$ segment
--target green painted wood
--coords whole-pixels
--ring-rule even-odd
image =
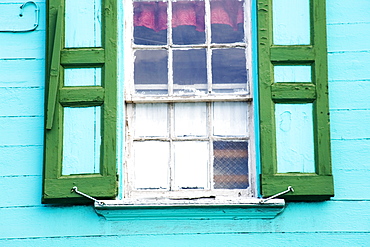
[[[53,37],[54,33],[60,33],[61,51],[58,63],[59,68],[67,68],[71,67],[75,68],[98,67],[102,67],[102,87],[79,86],[73,87],[63,87],[62,83],[58,83],[53,128],[45,130],[45,151],[44,168],[43,203],[53,203],[57,202],[66,203],[86,203],[85,198],[70,192],[71,188],[76,185],[80,190],[97,198],[112,199],[117,195],[116,152],[116,119],[117,109],[116,110],[117,99],[116,93],[117,83],[117,9],[115,0],[102,0],[103,10],[102,17],[102,48],[76,48],[64,49],[64,25],[62,25],[54,31],[56,14],[55,10],[59,8],[63,9],[65,4],[64,0],[48,0],[48,6],[47,55],[48,53],[47,65],[52,61],[51,50],[53,46]],[[96,175],[86,174],[62,176],[63,130],[64,123],[63,112],[63,108],[68,106],[81,107],[97,106],[102,105],[102,126],[101,133],[102,139],[100,159],[100,174]],[[64,74],[62,70],[60,74],[60,79],[63,80]],[[64,14],[60,22],[64,23]]]
[[[85,198],[80,195],[71,192],[71,189],[76,185],[80,191],[89,195],[93,197],[102,198],[100,199],[108,198],[106,199],[112,198],[116,196],[116,176],[103,176],[94,174],[85,174],[83,175],[72,175],[59,177],[58,179],[47,179],[44,181],[45,185],[44,196],[43,200],[50,202],[58,203],[62,202],[65,203],[88,202],[93,202],[90,200]]]
[[[271,49],[271,61],[276,62],[290,62],[294,63],[311,62],[315,60],[315,52],[312,46],[272,46]]]
[[[316,98],[316,89],[315,85],[307,83],[296,83],[292,82],[294,83],[274,83],[271,87],[271,91],[272,95],[271,96],[274,102],[283,102],[296,103],[294,102],[301,103],[305,102],[308,103],[313,102]]]
[[[327,199],[334,195],[333,179],[331,175],[331,163],[329,123],[328,90],[326,35],[325,1],[317,0],[311,0],[311,44],[306,46],[274,46],[272,42],[272,0],[260,0],[257,7],[258,23],[259,88],[260,110],[261,183],[262,195],[266,197],[280,192],[293,185],[295,192],[285,195],[285,199],[296,200],[318,200]],[[277,174],[275,110],[275,102],[282,103],[302,103],[313,102],[315,161],[315,174],[291,173]],[[274,83],[273,76],[273,65],[303,65],[301,64],[313,65],[312,84],[296,83]]]
[[[46,117],[46,128],[51,130],[53,122],[56,104],[57,91],[59,82],[60,70],[60,54],[62,42],[62,29],[63,11],[61,7],[56,14],[57,18],[56,26],[55,24],[54,43],[52,49],[51,65],[50,72],[48,92],[47,102]]]
[[[286,190],[285,184],[288,184],[293,187],[294,191],[281,196],[281,198],[290,199],[294,199],[294,197],[298,197],[301,200],[325,199],[329,199],[328,195],[332,192],[332,188],[325,185],[332,182],[332,176],[322,176],[315,174],[310,174],[290,173],[288,174],[262,175],[261,184],[267,188],[263,191],[267,194],[274,194],[278,191],[282,191]],[[321,190],[312,190],[316,187],[321,187]],[[301,185],[304,184],[304,186]]]
[[[100,87],[65,87],[61,89],[60,90],[60,96],[59,100],[61,105],[66,106],[73,106],[77,107],[88,106],[98,106],[103,104],[104,100],[104,96],[105,92],[104,88]]]
[[[105,62],[105,50],[101,48],[80,48],[76,49],[63,49],[61,52],[61,64],[64,66],[82,66],[103,65]]]

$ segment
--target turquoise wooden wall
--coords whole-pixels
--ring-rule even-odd
[[[92,246],[96,244],[103,246],[330,246],[368,246],[370,241],[370,71],[370,5],[368,0],[327,0],[329,79],[333,168],[336,195],[331,201],[306,203],[288,203],[284,212],[273,220],[231,220],[155,221],[107,221],[96,214],[91,206],[54,206],[41,204],[44,104],[45,30],[45,0],[39,0],[41,22],[36,31],[24,33],[0,32],[0,231],[0,246]],[[33,16],[28,21],[12,15],[23,2],[15,0],[0,0],[0,29],[29,27],[33,22]]]

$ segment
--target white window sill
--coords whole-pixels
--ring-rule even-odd
[[[284,210],[285,204],[284,199],[272,199],[261,204],[261,199],[254,198],[230,200],[230,199],[208,199],[192,199],[188,200],[182,199],[138,199],[110,200],[102,201],[104,204],[95,203],[95,209],[98,215],[102,216],[108,220],[141,220],[145,219],[156,220],[167,220],[222,219],[273,219]]]

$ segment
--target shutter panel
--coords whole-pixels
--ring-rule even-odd
[[[65,41],[66,33],[66,0],[48,0],[47,62],[48,66],[47,87],[44,173],[43,196],[43,203],[50,203],[60,202],[67,203],[86,202],[85,198],[71,192],[72,186],[77,186],[79,190],[93,197],[104,199],[116,198],[117,190],[116,159],[116,107],[117,67],[116,29],[117,23],[116,0],[101,0],[101,20],[96,21],[101,24],[101,44],[96,47],[66,47]],[[93,126],[100,135],[95,135],[94,144],[97,166],[96,171],[88,172],[81,172],[77,174],[63,173],[63,165],[68,165],[70,158],[64,149],[65,144],[65,135],[70,132],[70,122],[76,117],[66,117],[66,109],[77,113],[81,110],[92,109],[96,112],[99,107],[99,113],[92,124],[90,117],[83,120],[82,126]],[[91,69],[99,70],[99,85],[65,85],[66,69]],[[75,153],[86,149],[85,145],[71,146],[75,148]],[[91,146],[91,137],[90,140],[79,142]],[[81,76],[77,79],[83,81],[88,79]]]
[[[284,198],[290,200],[325,200],[334,195],[333,180],[331,172],[331,159],[330,146],[327,65],[325,0],[310,0],[310,45],[273,45],[273,11],[272,0],[260,0],[258,4],[258,33],[259,81],[260,130],[261,142],[261,180],[262,196],[267,197],[285,190],[291,185],[296,192],[285,194]],[[306,104],[312,102],[313,119],[314,172],[300,172],[278,173],[277,152],[275,108],[277,104]],[[274,69],[276,65],[286,66],[307,65],[311,66],[311,83],[274,83]]]

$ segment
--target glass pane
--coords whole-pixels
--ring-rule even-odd
[[[169,142],[148,141],[146,142],[134,142],[134,161],[135,169],[134,184],[136,189],[168,189],[168,180],[169,150]]]
[[[249,186],[248,177],[248,143],[246,142],[219,141],[213,143],[214,155],[214,189],[245,189]]]
[[[140,45],[163,45],[167,44],[167,3],[160,1],[136,1],[133,3],[134,7],[134,43]]]
[[[206,103],[178,103],[174,105],[175,125],[175,135],[180,137],[193,136],[207,136],[207,107]]]
[[[205,6],[204,1],[178,1],[172,3],[172,11],[173,43],[181,45],[194,44],[201,44],[205,43]]]
[[[219,136],[247,136],[248,132],[247,118],[248,104],[247,102],[215,102],[213,112],[213,129],[214,135]]]
[[[274,81],[277,82],[311,82],[311,66],[274,66]]]
[[[275,45],[306,45],[310,44],[310,0],[273,0],[273,40]]]
[[[65,107],[64,110],[63,143],[63,151],[62,174],[63,175],[90,173],[99,173],[100,167],[100,157],[101,135],[101,106],[95,107]]]
[[[315,172],[314,149],[314,144],[312,103],[307,104],[275,104],[276,128],[277,161],[278,173],[296,172],[311,173]]]
[[[101,86],[101,68],[76,68],[72,69],[65,69],[64,72],[64,86]]]
[[[135,52],[134,77],[135,89],[136,93],[145,94],[168,94],[167,85],[168,81],[167,72],[168,71],[167,64],[168,56],[167,51],[161,50],[139,50]]]
[[[236,0],[211,0],[211,28],[212,38],[211,36],[212,43],[227,43],[242,42],[244,39],[244,14],[243,7],[244,1]]]
[[[208,142],[199,142],[188,141],[184,142],[174,142],[174,155],[175,153],[174,162],[174,180],[176,189],[204,189],[208,188],[208,161],[209,155],[208,146]]]
[[[220,93],[238,92],[238,93],[247,91],[247,73],[246,64],[245,49],[231,48],[229,49],[214,49],[212,55],[212,72],[213,88],[213,92]]]
[[[173,72],[174,88],[174,92],[178,94],[194,94],[207,91],[207,81],[206,58],[206,49],[192,49],[190,50],[175,50],[173,53]]]
[[[81,0],[77,1],[73,0],[66,0],[65,5],[65,47],[69,48],[76,47],[101,47],[101,0]]]
[[[134,125],[135,137],[158,137],[162,136],[163,137],[168,136],[168,130],[167,125],[168,121],[167,104],[135,104],[135,118]]]

